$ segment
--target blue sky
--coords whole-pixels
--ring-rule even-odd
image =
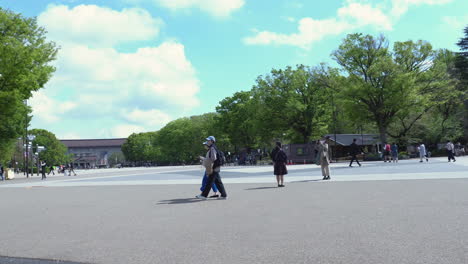
[[[266,74],[273,68],[281,68],[297,64],[316,65],[322,61],[333,65],[330,54],[347,34],[357,32],[376,35],[383,34],[393,41],[426,39],[436,48],[458,49],[455,44],[462,35],[462,28],[468,24],[468,0],[340,0],[318,1],[254,0],[66,0],[59,1],[41,0],[0,0],[0,6],[28,16],[38,17],[39,24],[48,30],[48,37],[61,47],[58,58],[54,63],[58,70],[49,83],[30,100],[34,115],[31,127],[48,129],[61,138],[102,138],[125,137],[134,132],[155,131],[176,118],[214,111],[219,101],[237,91],[250,89],[258,76]]]

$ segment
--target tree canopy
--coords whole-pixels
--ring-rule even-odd
[[[25,101],[32,96],[32,92],[44,87],[44,86],[51,77],[55,69],[50,63],[56,58],[57,50],[55,43],[46,41],[46,32],[44,28],[38,26],[36,18],[27,18],[11,11],[0,8],[0,120],[1,124],[0,129],[0,160],[6,161],[12,154],[17,137],[24,136],[25,130],[30,119],[28,115],[30,111],[29,107],[25,106]]]

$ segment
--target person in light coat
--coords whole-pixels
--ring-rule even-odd
[[[330,160],[329,146],[327,141],[328,141],[330,137],[328,136],[327,136],[320,141],[318,150],[319,160],[319,164],[320,162],[322,172],[323,180],[330,180],[330,172],[329,168]]]
[[[427,159],[426,160],[426,162],[428,162],[428,158],[426,148],[424,144],[422,143],[421,143],[418,148],[420,158],[420,162],[423,162],[423,158]]]

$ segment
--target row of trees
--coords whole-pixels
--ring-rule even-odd
[[[334,68],[324,64],[313,67],[302,65],[273,70],[268,74],[259,77],[251,90],[238,92],[220,101],[215,113],[175,120],[159,131],[131,135],[122,150],[129,161],[152,161],[160,163],[180,163],[195,162],[202,149],[201,141],[208,135],[215,135],[225,151],[236,153],[243,149],[269,148],[275,140],[296,143],[307,143],[327,133],[378,133],[382,142],[395,141],[403,145],[423,141],[429,144],[435,144],[447,139],[457,140],[468,134],[462,129],[467,115],[467,52],[459,54],[444,49],[436,50],[427,41],[415,41],[395,42],[391,48],[386,37],[357,34],[352,34],[347,36],[331,56],[341,68]],[[465,38],[458,43],[463,51],[467,51],[468,27]]]
[[[50,63],[56,58],[57,50],[55,43],[47,41],[45,37],[46,32],[44,28],[38,26],[35,18],[26,18],[19,14],[0,8],[0,163],[6,163],[11,159],[15,151],[19,137],[25,137],[27,127],[31,119],[30,117],[31,109],[27,105],[27,100],[32,96],[32,92],[41,89],[51,77],[55,69]]]

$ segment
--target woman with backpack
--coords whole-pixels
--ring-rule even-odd
[[[207,184],[208,180],[208,176],[206,171],[206,169],[203,177],[202,184],[200,190],[201,191],[203,192]],[[214,193],[214,195],[208,197],[211,198],[218,198],[219,196],[218,189],[215,183],[213,181],[212,187],[213,188],[211,188]],[[201,161],[203,166],[205,167],[205,157],[201,156],[200,157],[200,161]],[[204,142],[205,149],[208,151],[209,149],[208,143],[206,142]]]
[[[273,162],[274,168],[274,175],[276,175],[277,183],[278,183],[278,187],[285,187],[284,182],[284,175],[288,174],[287,167],[286,169],[287,156],[285,152],[283,151],[281,142],[276,142],[276,146],[274,150],[272,151],[271,156]]]

